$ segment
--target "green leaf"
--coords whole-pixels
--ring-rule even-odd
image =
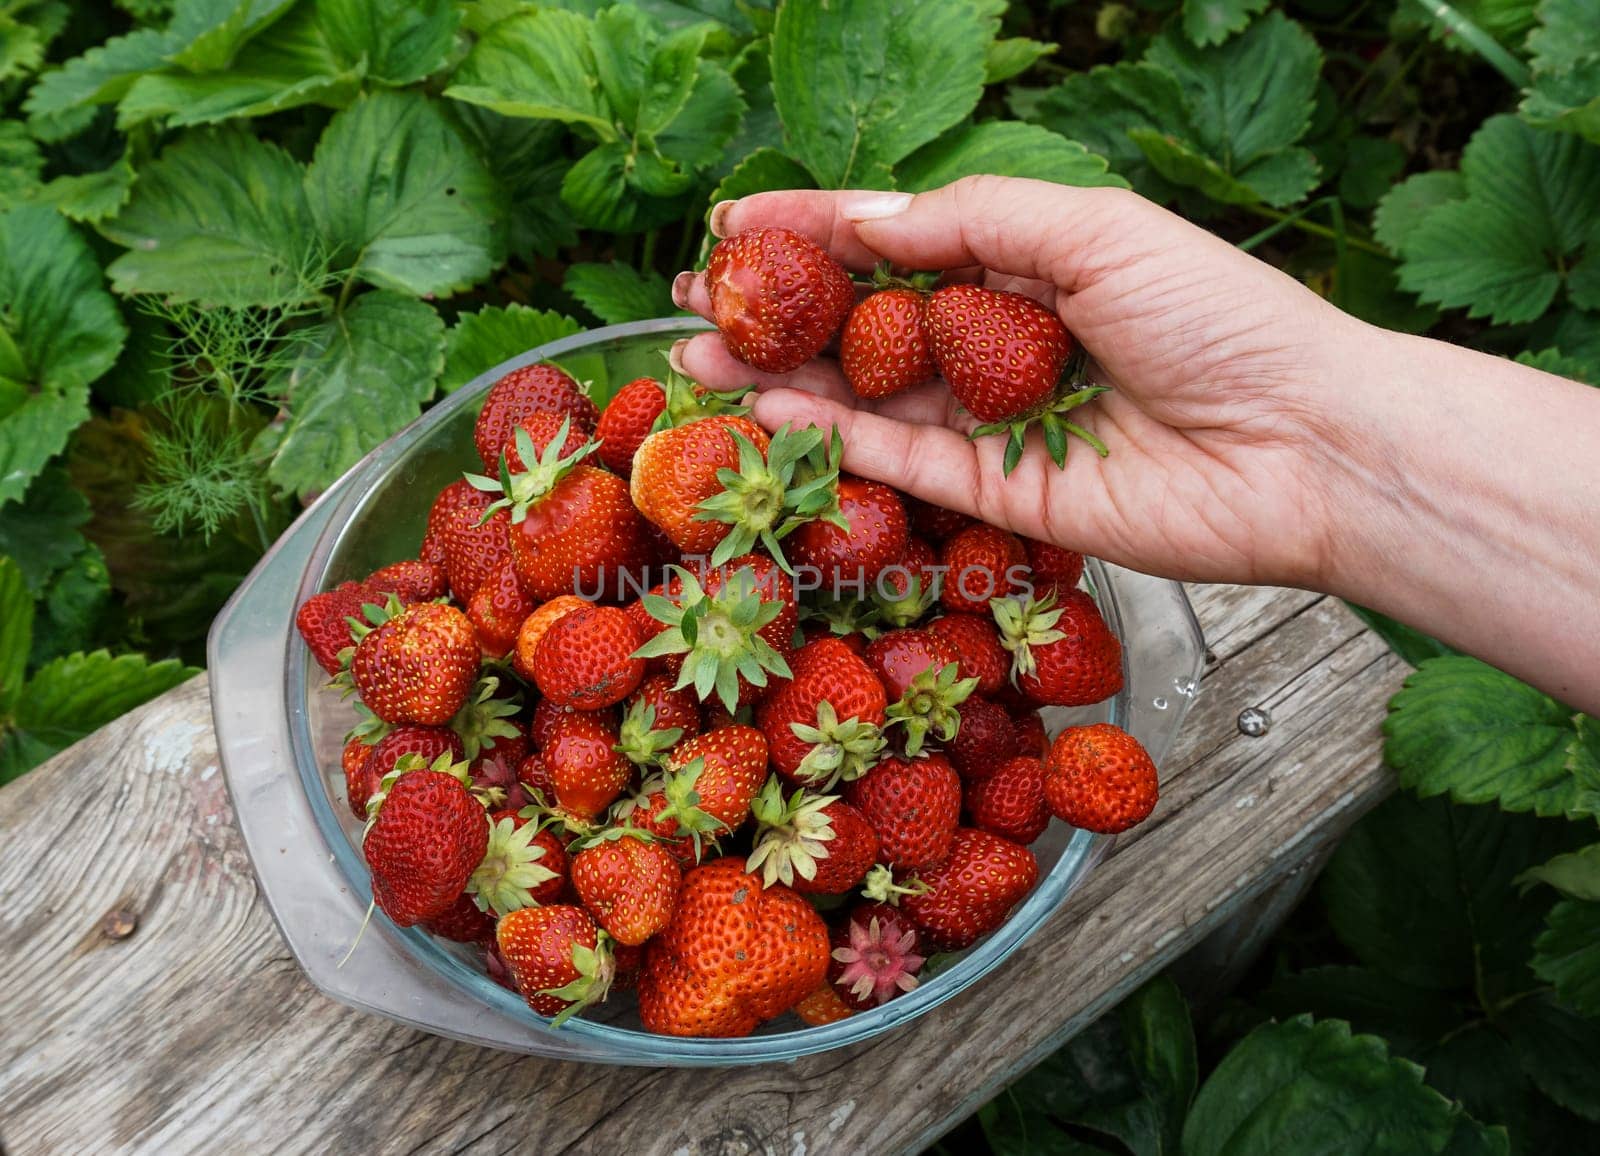
[[[1034,40],[1023,37],[994,39],[989,45],[985,55],[984,84],[989,85],[1012,79],[1024,72],[1046,56],[1054,54],[1058,49],[1058,45]]]
[[[270,465],[269,476],[278,487],[304,497],[323,490],[366,453],[419,416],[422,403],[430,398],[444,362],[444,324],[430,305],[397,293],[380,290],[361,295],[340,315],[334,316],[311,330],[282,390],[287,393],[291,417]]]
[[[366,61],[366,76],[387,85],[401,87],[422,80],[443,66],[452,49],[460,18],[457,5],[447,0],[319,0],[317,16],[331,46],[348,62]]]
[[[1554,905],[1547,916],[1547,928],[1536,941],[1532,964],[1534,973],[1553,986],[1560,1001],[1580,1015],[1600,1019],[1600,901],[1564,899]]]
[[[295,0],[176,0],[169,34],[179,47],[169,53],[171,62],[196,73],[228,69],[241,46],[284,14]]]
[[[1476,1023],[1464,1021],[1409,1057],[1424,1065],[1428,1083],[1449,1097],[1459,1101],[1474,1118],[1507,1127],[1518,1138],[1521,1151],[1536,1152],[1538,1147],[1529,1143],[1530,1114],[1536,1105],[1546,1104],[1520,1070],[1515,1054],[1504,1037],[1482,1020]]]
[[[0,507],[0,555],[9,556],[20,569],[31,598],[43,598],[53,574],[67,566],[84,549],[85,541],[80,531],[90,516],[89,504],[71,485],[65,472],[57,466],[49,466],[36,477],[21,501]]]
[[[302,167],[286,152],[237,128],[187,133],[142,171],[129,203],[117,217],[101,226],[102,233],[130,250],[112,262],[107,271],[118,292],[163,294],[181,300],[230,305],[270,304],[305,293],[306,270],[317,265],[315,230],[302,188]]]
[[[1108,185],[1126,187],[1126,181],[1107,172],[1107,160],[1041,126],[1011,121],[993,121],[959,126],[904,159],[895,170],[897,187],[913,192],[935,189],[967,175],[984,173],[1033,178],[1080,186]]]
[[[21,693],[31,647],[34,618],[33,596],[28,591],[20,566],[10,557],[0,554],[0,719],[6,715]]]
[[[1185,1118],[1195,1094],[1198,1081],[1195,1041],[1188,1008],[1176,985],[1164,976],[1147,983],[1121,1004],[1119,1011],[1130,1058],[1141,1092],[1153,1109],[1157,1123],[1155,1151],[1177,1152]]]
[[[1451,1139],[1457,1111],[1442,1095],[1422,1084],[1422,1069],[1407,1061],[1391,1058],[1381,1038],[1351,1034],[1348,1025],[1336,1020],[1314,1022],[1307,1016],[1257,1028],[1224,1058],[1198,1094],[1182,1135],[1185,1156],[1276,1154],[1287,1152],[1361,1152],[1407,1154],[1440,1152]]]
[[[445,95],[508,115],[540,118],[589,125],[604,142],[617,136],[604,97],[595,81],[597,66],[591,43],[591,22],[578,14],[554,9],[542,9],[501,21],[486,31],[454,73]]]
[[[1515,361],[1560,376],[1566,377],[1591,385],[1600,385],[1600,368],[1594,363],[1579,358],[1567,357],[1560,349],[1550,348],[1533,352],[1525,351],[1518,354]]]
[[[1220,44],[1246,27],[1252,17],[1267,7],[1268,0],[1183,0],[1182,20],[1184,33],[1193,44],[1204,46]]]
[[[23,106],[35,134],[44,140],[60,140],[82,129],[85,122],[74,114],[94,106],[119,101],[141,74],[163,68],[175,42],[167,32],[141,28],[124,36],[116,37],[44,74],[30,91]]]
[[[1396,254],[1404,254],[1408,239],[1439,205],[1466,198],[1467,193],[1465,178],[1459,172],[1439,170],[1416,174],[1397,185],[1381,200],[1374,214],[1374,235],[1381,244]]]
[[[578,263],[568,267],[563,287],[606,325],[673,315],[678,311],[671,297],[671,285],[664,276],[652,270],[643,272],[620,261],[606,263]]]
[[[576,243],[577,231],[571,215],[560,198],[561,183],[572,163],[561,148],[566,129],[558,122],[509,117],[482,107],[458,103],[452,108],[462,133],[510,202],[507,214],[507,241],[510,252],[527,260],[535,256],[553,256],[559,249]]]
[[[72,221],[98,223],[117,214],[130,199],[136,175],[129,156],[125,155],[106,169],[85,174],[65,174],[55,178],[41,189],[39,195],[41,202],[51,205]]]
[[[1437,206],[1404,238],[1401,284],[1427,301],[1446,307],[1466,307],[1471,317],[1488,317],[1499,324],[1533,321],[1553,303],[1564,279],[1563,267],[1575,258],[1600,210],[1600,149],[1570,135],[1541,132],[1508,115],[1486,120],[1466,147],[1461,166],[1468,194],[1464,199]]]
[[[804,167],[776,149],[764,146],[747,156],[722,180],[710,197],[711,205],[723,200],[737,199],[758,192],[782,189],[807,189],[815,187],[815,181]]]
[[[42,604],[43,614],[36,619],[29,665],[40,666],[56,658],[86,649],[91,645],[110,596],[109,573],[103,556],[95,545],[85,543],[64,569],[53,578]]]
[[[45,158],[25,125],[18,121],[0,119],[0,211],[36,197],[40,187]]]
[[[1446,793],[1461,803],[1495,802],[1506,811],[1533,811],[1542,816],[1572,815],[1583,808],[1582,792],[1600,789],[1600,779],[1573,772],[1568,759],[1577,741],[1572,712],[1542,693],[1477,660],[1465,657],[1445,657],[1424,661],[1394,697],[1384,725],[1386,761],[1397,771],[1401,784],[1426,797]]]
[[[558,313],[538,310],[519,304],[504,307],[485,307],[474,313],[462,313],[447,335],[444,369],[440,384],[443,391],[450,392],[466,384],[482,373],[531,349],[580,332],[582,327],[574,320]]]
[[[933,4],[909,0],[789,0],[780,7],[771,49],[773,92],[792,152],[825,189],[882,183],[890,167],[968,116],[982,93],[988,30],[970,0],[946,0]]]
[[[1600,1054],[1600,1020],[1584,1018],[1547,993],[1538,993],[1514,1003],[1502,1013],[1501,1022],[1526,1075],[1550,1098],[1568,1110],[1593,1121],[1600,1121],[1600,1085],[1594,1080],[1594,1057]]]
[[[1349,608],[1383,639],[1389,648],[1414,667],[1429,659],[1458,653],[1451,647],[1406,625],[1379,613],[1351,603],[1345,603]]]
[[[714,62],[702,60],[697,67],[694,84],[685,103],[672,122],[653,134],[654,155],[675,171],[708,169],[722,159],[723,150],[739,128],[746,107],[738,85],[726,70]]]
[[[1345,163],[1339,179],[1339,194],[1349,207],[1372,208],[1393,188],[1408,159],[1406,149],[1394,140],[1358,134],[1348,141]]]
[[[322,137],[306,177],[307,197],[336,265],[378,287],[421,295],[446,295],[487,277],[503,256],[501,204],[492,177],[433,103],[419,93],[380,92],[367,96],[334,117]]]
[[[0,784],[7,782],[114,719],[197,674],[198,670],[173,659],[152,663],[138,653],[113,656],[105,649],[55,660],[36,671],[14,706],[10,728],[0,732]]]
[[[1600,903],[1600,843],[1593,843],[1577,851],[1556,856],[1544,864],[1529,868],[1517,880],[1525,885],[1535,882],[1547,883],[1569,898]],[[0,539],[0,552],[12,552],[5,549],[4,539]]]
[[[1532,53],[1532,83],[1520,110],[1524,118],[1536,125],[1579,134],[1594,143],[1600,143],[1600,25],[1585,0],[1543,0],[1538,10],[1541,26],[1528,37],[1528,46]]]
[[[1254,1001],[1264,1013],[1282,1020],[1306,1012],[1319,1019],[1339,1019],[1350,1023],[1352,1030],[1383,1035],[1397,1052],[1418,1059],[1418,1053],[1462,1024],[1462,1015],[1451,999],[1435,991],[1409,984],[1371,967],[1328,965],[1276,976]]]
[[[114,363],[128,332],[112,299],[104,287],[99,267],[86,243],[58,213],[43,206],[26,206],[0,213],[0,507],[22,496],[49,458],[62,449],[70,432],[88,416],[88,386]]]
[[[638,175],[629,173],[629,166],[643,159],[630,153],[628,146],[617,140],[591,149],[566,173],[561,185],[561,198],[581,226],[611,232],[634,232],[660,226],[681,217],[687,208],[687,194],[676,198],[638,196],[631,187]]]

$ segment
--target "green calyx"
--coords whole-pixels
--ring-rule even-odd
[[[346,616],[345,620],[349,626],[354,640],[351,646],[343,648],[337,654],[341,670],[329,681],[328,686],[339,690],[346,699],[356,691],[351,665],[358,645],[375,630],[402,613],[405,608],[394,593],[389,593],[382,603],[363,603],[361,617]]]
[[[572,951],[573,966],[579,975],[562,987],[543,990],[539,993],[570,1002],[552,1021],[552,1026],[558,1028],[582,1010],[604,1000],[608,994],[615,975],[615,964],[609,936],[601,930],[597,937],[597,946],[593,950],[582,944],[574,944]]]
[[[502,495],[484,510],[480,523],[488,521],[499,509],[509,509],[512,523],[522,523],[530,507],[550,493],[578,462],[599,449],[599,443],[591,440],[570,454],[563,456],[562,451],[571,430],[571,418],[567,417],[542,453],[538,453],[526,429],[518,425],[513,434],[518,456],[525,467],[519,472],[511,472],[508,455],[501,453],[498,479],[470,473],[464,474],[465,479],[474,489]]]
[[[364,745],[373,746],[394,729],[393,725],[385,722],[374,714],[363,704],[358,701],[354,706],[359,720],[344,736],[345,741],[360,740]]]
[[[675,689],[691,687],[703,703],[714,693],[731,714],[738,707],[740,675],[753,686],[766,687],[770,675],[792,677],[786,659],[758,633],[782,613],[783,602],[762,598],[763,588],[751,567],[742,567],[727,578],[714,597],[707,594],[697,579],[687,569],[673,567],[682,589],[679,602],[653,593],[643,598],[646,611],[668,628],[634,652],[634,657],[647,658],[677,654],[684,656]]]
[[[418,770],[429,770],[450,775],[465,787],[470,787],[471,779],[468,762],[454,762],[451,753],[447,750],[438,755],[430,765],[420,754],[408,754],[397,760],[393,768],[382,776],[378,789],[366,802],[367,821],[363,829],[363,839],[371,829],[392,787],[403,774]]]
[[[500,738],[513,738],[521,733],[511,719],[521,711],[521,705],[518,697],[495,698],[501,681],[495,676],[488,676],[479,681],[465,703],[447,725],[461,738],[466,758],[474,761],[484,750],[493,750]]]
[[[881,620],[892,628],[909,627],[924,617],[938,597],[938,587],[936,582],[925,582],[922,573],[912,573],[903,592],[896,598],[886,598],[881,589],[874,588],[871,598]]]
[[[1056,390],[1043,403],[1024,413],[1002,421],[980,425],[969,434],[970,439],[1002,433],[1009,435],[1003,462],[1003,471],[1008,477],[1020,460],[1028,428],[1035,424],[1041,429],[1051,461],[1059,468],[1064,467],[1069,446],[1069,435],[1087,442],[1103,458],[1110,452],[1101,440],[1082,426],[1066,418],[1065,414],[1109,391],[1106,387],[1090,384],[1087,379],[1087,356],[1080,346],[1073,353],[1064,369]]]
[[[779,779],[772,775],[752,803],[752,813],[760,826],[752,851],[746,859],[746,871],[761,874],[764,888],[779,883],[792,887],[797,875],[806,880],[816,878],[817,860],[829,857],[827,843],[837,836],[825,808],[837,800],[837,796],[807,794],[805,790],[798,790],[785,801]]]
[[[654,833],[625,824],[605,827],[570,844],[568,849],[574,853],[611,842],[617,842],[625,838],[647,843],[659,841]]]
[[[883,614],[874,600],[834,594],[820,589],[800,606],[801,621],[825,623],[832,635],[843,637],[857,632],[869,640],[877,637]]]
[[[931,291],[938,283],[942,275],[939,271],[913,271],[902,274],[895,274],[892,263],[881,260],[874,268],[871,279],[871,285],[875,290],[894,289],[913,289],[925,293]]]
[[[639,766],[660,765],[667,752],[683,737],[683,727],[655,729],[656,712],[654,707],[640,700],[629,707],[621,724],[618,743],[612,748]]]
[[[890,724],[904,726],[904,751],[909,758],[921,755],[929,733],[941,742],[948,742],[955,737],[960,723],[959,705],[971,695],[978,681],[975,677],[960,679],[958,663],[951,662],[935,670],[931,667],[918,673],[900,700],[889,707],[887,717]]]
[[[702,386],[697,393],[695,383],[670,368],[663,385],[666,402],[665,408],[651,426],[651,433],[678,427],[704,417],[720,415],[743,416],[748,414],[750,407],[738,403],[738,399],[749,391],[745,387],[724,391],[715,391]]]
[[[542,862],[547,849],[533,842],[540,829],[537,824],[530,822],[519,825],[509,816],[492,823],[484,857],[469,879],[466,889],[480,910],[502,916],[520,908],[534,905],[532,890],[556,878],[558,874]]]
[[[896,883],[890,869],[882,864],[876,864],[869,870],[863,882],[863,894],[867,900],[898,906],[901,897],[927,893],[930,889],[929,884],[914,878],[906,884]]]
[[[717,479],[724,490],[700,502],[694,519],[727,523],[732,527],[712,552],[711,563],[718,566],[761,545],[786,572],[794,573],[780,546],[780,539],[807,522],[826,516],[831,502],[837,510],[837,467],[818,473],[809,469],[797,478],[798,466],[823,444],[824,432],[814,427],[796,431],[786,424],[772,438],[766,455],[738,431],[729,431],[738,448],[739,468],[718,470]]]
[[[832,704],[824,699],[817,705],[817,721],[815,727],[797,722],[789,724],[791,731],[800,740],[813,744],[812,750],[804,757],[795,772],[795,777],[828,791],[840,783],[860,778],[876,764],[886,745],[886,740],[879,725],[857,718],[839,719]]]
[[[1055,606],[1057,593],[1053,590],[1040,599],[995,598],[990,601],[991,612],[999,629],[1002,646],[1012,654],[1012,682],[1021,676],[1033,674],[1037,667],[1031,647],[1046,645],[1064,638],[1066,634],[1055,628],[1063,611]]]
[[[727,831],[726,824],[700,807],[701,797],[696,788],[697,781],[705,766],[704,758],[697,758],[675,771],[665,772],[660,786],[668,804],[654,816],[655,825],[660,826],[670,819],[677,825],[677,837],[691,839],[697,863],[702,857],[705,843],[708,839],[714,844],[717,837]]]

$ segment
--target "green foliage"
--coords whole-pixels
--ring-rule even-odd
[[[440,384],[443,390],[452,391],[499,364],[531,349],[580,332],[578,323],[562,315],[514,303],[505,307],[487,307],[474,313],[463,314],[447,334],[445,364]]]

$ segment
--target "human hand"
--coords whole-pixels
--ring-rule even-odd
[[[838,425],[845,442],[844,468],[1006,528],[1150,573],[1187,579],[1320,585],[1338,548],[1334,518],[1348,473],[1337,408],[1361,378],[1360,351],[1382,334],[1343,314],[1296,281],[1130,192],[978,176],[926,194],[796,191],[759,194],[718,206],[711,223],[718,237],[761,225],[784,225],[811,236],[853,272],[868,272],[882,257],[907,270],[938,269],[997,288],[1025,293],[1053,308],[1094,360],[1090,379],[1114,390],[1072,415],[1109,447],[1105,460],[1078,444],[1062,470],[1050,462],[1037,431],[1012,475],[1001,473],[1005,437],[965,438],[976,423],[937,381],[875,403],[854,397],[834,362],[820,358],[789,375],[765,375],[733,359],[714,332],[695,337],[673,352],[682,372],[717,389],[752,384],[761,392],[753,414],[764,425]],[[711,313],[703,274],[681,274],[674,286],[675,300],[705,316]]]

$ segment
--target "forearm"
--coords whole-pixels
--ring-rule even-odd
[[[1600,391],[1500,359],[1426,339],[1384,333],[1368,366],[1352,366],[1339,424],[1342,462],[1332,496],[1334,527],[1326,589],[1397,618],[1506,670],[1579,709],[1600,712]]]

